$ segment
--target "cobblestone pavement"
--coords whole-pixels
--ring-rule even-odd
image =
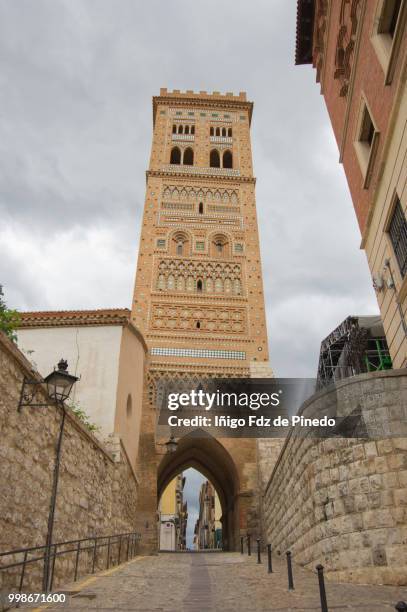
[[[294,565],[294,591],[289,592],[287,588],[287,572],[284,560],[278,559],[273,560],[273,574],[268,574],[264,555],[262,565],[257,564],[256,555],[249,557],[235,553],[162,553],[156,556],[140,557],[123,565],[67,586],[67,591],[71,592],[69,604],[49,607],[43,606],[34,609],[56,612],[63,609],[76,610],[124,610],[173,612],[240,611],[320,611],[317,575]],[[407,587],[366,586],[326,583],[329,611],[358,611],[381,612],[395,610],[396,603],[407,596]]]

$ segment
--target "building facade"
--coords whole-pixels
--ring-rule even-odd
[[[122,444],[134,469],[136,464],[142,409],[142,392],[145,382],[145,373],[147,358],[147,348],[142,336],[130,320],[130,311],[126,309],[101,309],[94,310],[28,312],[20,313],[18,332],[18,345],[43,377],[52,371],[61,357],[67,359],[70,372],[80,377],[74,388],[70,401],[73,407],[80,409],[97,428],[96,435],[107,444],[117,456]]]
[[[183,499],[183,491],[185,483],[185,476],[181,473],[170,482],[164,491],[159,502],[158,513],[159,550],[185,550],[186,546],[186,532],[188,516],[187,503]]]
[[[407,59],[407,38],[406,34],[407,4],[405,0],[298,0],[297,23],[296,64],[312,63],[326,103],[349,187],[362,237],[361,247],[366,251],[394,369],[407,366],[407,192],[406,188],[407,118],[407,92],[406,87]]]
[[[194,531],[194,545],[196,550],[213,549],[218,549],[222,548],[222,536],[221,513],[221,509],[218,496],[214,487],[208,480],[201,485],[199,496],[199,514]]]

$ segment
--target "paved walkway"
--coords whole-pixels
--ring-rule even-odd
[[[56,612],[67,608],[71,610],[95,610],[118,611],[122,610],[175,612],[238,611],[250,612],[255,611],[320,611],[317,575],[294,565],[294,576],[295,590],[288,593],[285,561],[278,559],[273,560],[273,574],[268,574],[265,555],[261,565],[257,564],[256,555],[249,557],[235,553],[163,553],[157,556],[139,557],[123,565],[67,586],[67,590],[71,592],[69,604],[49,607],[43,606],[35,609]],[[379,612],[394,611],[396,602],[407,597],[407,587],[363,586],[327,583],[327,592],[329,611],[359,611]]]

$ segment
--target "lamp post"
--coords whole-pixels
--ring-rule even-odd
[[[178,447],[178,443],[175,439],[174,435],[172,433],[168,441],[164,443],[160,443],[156,442],[156,446],[163,446],[167,447],[165,453],[159,453],[157,454],[164,455],[170,454],[175,453]]]
[[[167,453],[172,453],[176,451],[178,446],[178,444],[173,434],[172,433],[169,439],[165,444]]]
[[[69,374],[68,369],[68,362],[61,358],[56,369],[43,379],[31,380],[24,377],[18,408],[19,413],[24,406],[31,407],[48,406],[53,404],[61,409],[62,415],[56,448],[56,454],[53,473],[53,478],[50,503],[44,560],[44,564],[43,583],[42,587],[44,592],[48,592],[50,581],[50,560],[53,534],[55,510],[59,476],[60,461],[63,435],[66,413],[65,404],[78,377]],[[37,393],[42,384],[46,384],[49,402],[36,402]]]

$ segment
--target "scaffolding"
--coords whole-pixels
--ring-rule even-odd
[[[342,379],[362,373],[391,369],[392,364],[380,316],[349,316],[322,341],[318,367],[317,388],[321,388]]]

